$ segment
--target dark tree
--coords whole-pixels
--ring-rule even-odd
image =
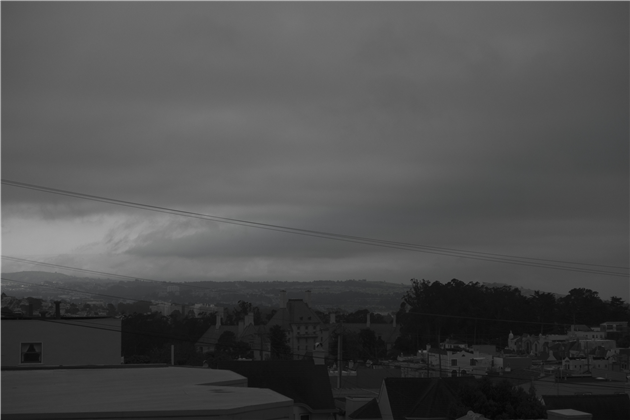
[[[287,336],[284,330],[278,325],[273,325],[269,330],[269,336],[271,351],[271,359],[289,359],[291,356],[291,350],[287,343]]]
[[[230,355],[234,352],[234,349],[237,341],[236,336],[232,331],[226,331],[221,334],[215,347],[215,353],[220,353]]]
[[[514,386],[507,380],[495,382],[485,376],[484,378],[460,389],[459,396],[461,404],[454,413],[453,419],[465,415],[469,410],[481,414],[490,419],[535,419],[546,418],[546,411],[544,406],[537,397],[533,388],[528,392],[519,387]]]

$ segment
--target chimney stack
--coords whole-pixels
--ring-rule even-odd
[[[310,290],[306,290],[305,295],[305,299],[304,299],[308,307],[309,305],[310,307],[311,299],[311,292]]]
[[[218,313],[216,315],[216,329],[220,329],[221,325],[222,318],[222,314]]]
[[[54,301],[55,307],[55,316],[58,320],[59,319],[61,318],[60,305],[61,302],[59,301]]]
[[[280,307],[281,309],[286,308],[287,302],[287,295],[285,290],[281,290],[280,295]]]
[[[336,322],[336,315],[335,313],[331,313],[330,316],[330,324],[335,324]]]
[[[367,316],[366,327],[369,328],[370,328],[370,314],[368,311]]]

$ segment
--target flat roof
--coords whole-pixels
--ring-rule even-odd
[[[269,389],[247,388],[247,378],[230,371],[199,368],[169,367],[152,367],[139,369],[68,369],[12,371],[2,371],[2,416],[6,418],[52,418],[129,417],[130,413],[139,417],[164,415],[197,415],[216,416],[256,410],[290,407],[294,401]]]

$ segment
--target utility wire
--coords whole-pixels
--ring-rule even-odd
[[[157,206],[87,194],[3,179],[1,184],[27,189],[117,205],[188,217],[262,229],[339,241],[433,254],[517,265],[604,275],[627,278],[628,274],[624,273],[554,264],[549,263],[554,263],[600,267],[628,270],[629,267],[612,266],[535,258],[510,256],[502,254],[496,254],[436,247],[400,242],[375,239],[357,236],[338,234],[320,231],[295,228],[279,225],[255,222],[240,219],[228,218]]]
[[[91,328],[126,334],[138,335],[156,338],[163,338],[178,341],[207,344],[219,344],[201,341],[202,337],[195,341],[186,336],[170,335],[160,333],[132,330],[122,330],[122,325],[120,330],[104,327],[100,324],[81,319],[73,318],[67,318],[66,321],[77,322],[84,324],[92,324],[90,325],[80,325],[75,323],[71,324],[49,318],[32,318],[39,321],[56,322],[65,325]],[[412,312],[414,313],[432,316],[445,316],[451,318],[475,319],[517,323],[532,323],[525,321],[516,321],[500,319],[477,318],[451,315],[447,315]],[[46,285],[46,287],[69,291],[74,291],[89,294],[137,301],[142,302],[149,302],[136,299],[128,299],[120,296],[106,295],[66,288],[62,288],[57,286]],[[426,367],[404,367],[407,369],[424,371]],[[3,277],[0,279],[25,284],[32,284],[26,282],[9,279]],[[262,348],[250,347],[250,351],[260,351]],[[226,347],[231,348],[236,346],[225,343]],[[558,326],[566,324],[554,324],[546,323],[545,324]],[[353,359],[342,359],[346,363]],[[510,379],[523,379],[521,378],[513,377]],[[318,356],[311,356],[314,358],[322,358]],[[504,378],[509,378],[505,375],[500,376]],[[335,330],[339,330],[339,325]],[[533,323],[539,325],[542,323]],[[589,386],[592,384],[584,384]]]
[[[93,325],[84,325],[74,323],[70,324],[61,320],[48,318],[41,319],[33,318],[32,320],[47,322],[83,328],[87,328],[125,334],[140,335],[144,336],[168,338],[174,340],[195,343],[200,341],[194,341],[186,337],[179,337],[156,333],[152,333],[144,331],[125,331],[114,328],[108,328],[95,323],[89,323]],[[610,389],[611,387],[599,384],[588,383],[575,383],[560,382],[561,385],[583,386],[605,388]],[[523,380],[524,378],[506,375],[490,376],[491,378]],[[426,366],[420,366],[416,367],[410,366],[402,366],[400,367],[410,370],[426,371]],[[254,352],[262,350],[260,348],[250,347],[250,350]],[[326,359],[326,357],[316,356],[310,356],[314,359]],[[236,348],[228,343],[223,344],[229,348]],[[341,359],[346,362],[352,361],[352,359]],[[534,379],[537,380],[545,379],[544,376]],[[64,321],[73,321],[72,317]],[[346,378],[345,382],[349,384],[349,379]],[[90,322],[85,322],[83,324],[87,324]],[[475,376],[473,373],[471,376]],[[344,380],[342,375],[342,381]]]

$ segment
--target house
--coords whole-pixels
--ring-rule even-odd
[[[304,299],[287,299],[286,291],[281,291],[280,296],[280,308],[269,321],[266,326],[268,329],[278,324],[287,334],[288,343],[294,356],[298,358],[311,354],[315,349],[317,343],[320,343],[326,355],[328,354],[329,340],[329,330],[310,306],[310,291],[306,291]]]
[[[628,325],[627,321],[611,321],[600,324],[600,330],[606,332],[606,338],[615,340],[620,338],[629,332]]]
[[[396,323],[396,319],[395,314],[392,315],[392,324],[375,324],[371,323],[370,314],[369,312],[366,317],[366,323],[343,323],[343,328],[346,330],[352,331],[357,333],[364,329],[370,329],[374,331],[377,339],[381,339],[385,343],[387,351],[392,350],[398,337],[400,336],[400,328]],[[339,328],[341,324],[336,322],[336,317],[334,313],[330,313],[330,325],[332,330]]]
[[[208,329],[200,339],[196,342],[195,346],[198,352],[213,352],[221,337],[225,332],[229,332],[233,333],[237,341],[242,341],[248,343],[253,352],[255,360],[264,360],[269,354],[269,341],[266,333],[266,329],[262,326],[255,326],[253,313],[245,316],[244,320],[239,321],[238,326],[221,325],[222,316],[218,313],[215,326]]]
[[[425,351],[419,351],[418,355],[425,363],[426,370],[436,373],[435,376],[449,376],[454,377],[475,374],[485,374],[489,368],[494,367],[496,358],[491,355],[481,353],[468,349],[464,349],[459,347],[439,348],[429,348]],[[429,373],[430,377],[435,375]]]
[[[606,332],[599,327],[589,327],[585,325],[571,325],[570,330],[568,334],[570,338],[589,339],[606,339]]]
[[[277,361],[225,361],[218,364],[218,369],[224,369],[235,372],[247,378],[249,387],[260,388],[268,388],[293,400],[293,415],[292,420],[333,420],[337,411],[334,401],[327,370],[324,365],[316,365],[312,361],[300,360],[279,360]]]
[[[2,370],[2,418],[7,420],[20,419],[66,419],[70,418],[93,419],[115,418],[136,419],[213,419],[292,420],[293,400],[272,390],[247,387],[247,379],[231,371],[198,368],[146,365],[146,367],[120,365],[100,368],[89,367],[75,368],[22,369]]]
[[[577,357],[566,357],[562,362],[562,369],[575,373],[589,373],[593,369],[610,370],[612,362],[612,360],[600,357],[595,357],[588,355],[589,356]]]
[[[508,337],[508,349],[514,352],[528,354],[537,358],[547,360],[553,356],[553,360],[560,360],[570,356],[576,356],[587,353],[591,350],[597,347],[603,347],[609,350],[617,348],[614,340],[606,338],[601,338],[602,333],[598,331],[592,331],[589,327],[578,325],[574,325],[571,332],[566,335],[534,335],[524,334],[520,337],[515,337],[511,331]]]
[[[571,409],[592,414],[592,420],[625,420],[630,419],[630,397],[626,394],[606,394],[602,395],[543,395],[542,397],[547,410],[552,410]]]
[[[2,367],[52,366],[93,365],[112,365],[121,363],[121,319],[112,317],[34,318],[17,318],[3,317],[2,322],[1,335],[2,339],[1,346],[2,351],[1,360]]]

